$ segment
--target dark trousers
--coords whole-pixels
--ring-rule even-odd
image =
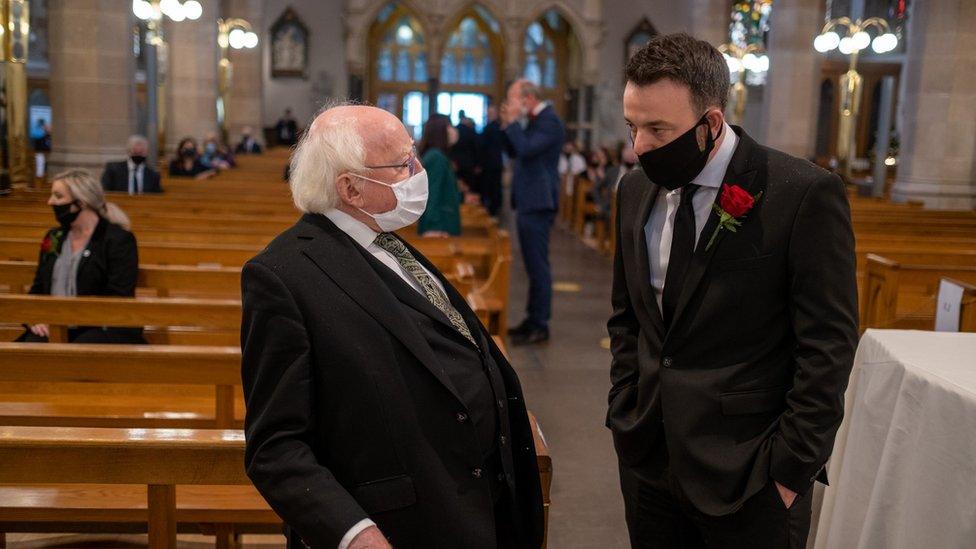
[[[484,169],[480,175],[480,187],[482,203],[492,217],[496,217],[502,205],[502,169]]]
[[[666,450],[662,458],[661,451],[636,466],[620,465],[621,484],[631,545],[634,549],[724,549],[728,548],[759,549],[804,549],[810,528],[812,489],[798,497],[791,508],[786,508],[772,480],[758,493],[746,501],[741,509],[729,515],[715,517],[700,512],[692,505],[667,467]]]
[[[527,320],[537,328],[547,328],[551,315],[552,289],[552,278],[549,260],[549,249],[551,229],[556,215],[555,210],[517,213],[517,228],[522,255],[529,281],[527,309]]]

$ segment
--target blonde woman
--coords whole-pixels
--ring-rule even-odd
[[[70,170],[54,176],[48,203],[52,208],[58,226],[49,230],[43,239],[31,294],[62,296],[134,296],[138,270],[138,257],[136,239],[130,231],[130,220],[116,204],[106,202],[101,184],[85,170]],[[76,326],[68,329],[68,341],[78,343],[144,343],[141,328],[125,328]],[[50,329],[44,324],[30,326],[18,341],[38,342],[47,341]]]

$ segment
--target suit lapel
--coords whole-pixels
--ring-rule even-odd
[[[712,258],[729,231],[722,229],[718,234],[711,248],[706,250],[707,245],[718,224],[719,216],[712,210],[703,229],[687,272],[678,301],[671,327],[677,326],[683,312],[701,281]],[[765,178],[758,177],[760,164],[757,154],[759,150],[757,145],[740,127],[732,127],[740,138],[721,185],[738,185],[754,196],[765,189]],[[714,204],[718,204],[722,194],[720,189]],[[746,214],[743,223],[749,222],[751,212]]]
[[[316,266],[390,333],[402,342],[433,375],[462,403],[459,393],[441,367],[428,343],[414,323],[399,307],[390,305],[398,299],[357,249],[357,245],[327,218],[319,215],[304,215],[303,220],[314,229],[308,232],[314,238],[301,250]]]
[[[427,298],[412,287],[397,274],[379,261],[368,252],[357,245],[357,249],[398,299],[405,304],[440,323],[454,331],[456,330],[444,314],[433,305]],[[415,250],[409,248],[416,258],[420,261],[420,257]],[[421,262],[430,272],[436,272],[427,265]],[[447,284],[441,281],[446,290]]]
[[[662,313],[655,297],[651,280],[648,245],[645,228],[660,190],[659,186],[651,182],[645,177],[646,189],[640,204],[633,228],[636,247],[635,253],[642,299],[654,326],[658,333],[663,336],[665,329]]]

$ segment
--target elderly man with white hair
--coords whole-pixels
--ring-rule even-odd
[[[257,488],[286,524],[289,547],[352,548],[538,548],[542,539],[542,502],[533,441],[518,377],[465,301],[423,255],[393,233],[417,221],[426,207],[427,181],[410,136],[398,118],[381,109],[343,104],[321,112],[304,135],[292,158],[290,184],[295,204],[305,214],[243,268],[242,374],[247,412],[245,423],[247,472]]]
[[[161,193],[160,174],[146,163],[149,147],[148,140],[142,135],[133,135],[128,139],[127,146],[128,158],[122,161],[106,163],[101,179],[102,186],[105,191],[126,192],[131,195],[136,195],[148,193]]]

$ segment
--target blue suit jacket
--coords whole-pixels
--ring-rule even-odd
[[[510,124],[505,130],[508,151],[514,162],[512,187],[514,207],[521,213],[554,210],[558,209],[559,190],[558,160],[565,137],[564,125],[551,106],[546,106],[524,129],[517,123]]]

